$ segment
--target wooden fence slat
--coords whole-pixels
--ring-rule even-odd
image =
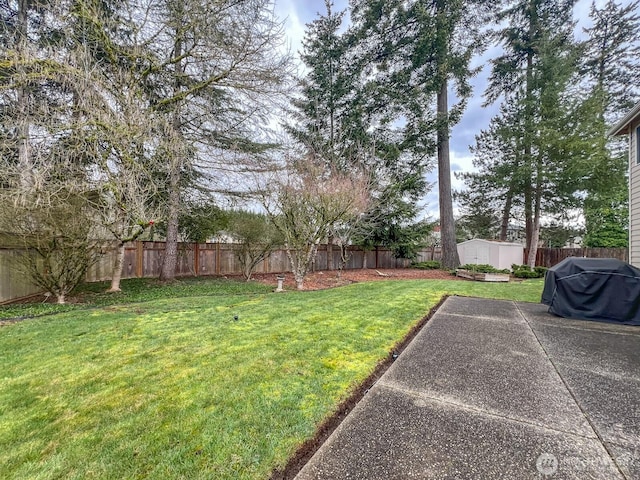
[[[536,255],[536,266],[541,266],[549,268],[569,257],[605,258],[615,258],[628,263],[628,249],[624,248],[538,248]],[[528,249],[524,249],[523,264],[526,263],[528,256]]]

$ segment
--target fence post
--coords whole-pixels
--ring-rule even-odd
[[[194,242],[194,246],[193,250],[194,254],[194,271],[195,277],[199,275],[200,266],[199,257],[199,244],[198,242]]]
[[[216,275],[220,275],[221,268],[220,263],[221,252],[220,251],[220,241],[216,243],[215,255],[215,259],[216,263],[215,270]]]
[[[142,278],[144,272],[143,268],[144,264],[144,256],[143,241],[136,241],[136,278]]]

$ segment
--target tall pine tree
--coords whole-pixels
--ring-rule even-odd
[[[471,91],[468,79],[475,73],[470,67],[471,56],[483,45],[479,33],[486,16],[487,3],[482,1],[445,0],[383,1],[352,0],[354,27],[362,41],[360,51],[370,68],[372,81],[381,91],[393,115],[404,123],[405,141],[414,141],[425,156],[437,155],[438,181],[442,243],[442,265],[452,269],[459,264],[456,243],[452,203],[449,140],[451,126],[458,121]],[[458,103],[452,107],[449,103],[449,89],[453,84]]]
[[[570,134],[565,117],[569,115],[569,103],[564,94],[575,70],[576,54],[572,36],[574,23],[572,19],[573,0],[518,0],[500,12],[497,20],[507,25],[496,32],[496,36],[502,43],[504,53],[492,61],[492,72],[486,94],[489,103],[501,98],[521,109],[523,126],[519,157],[520,177],[522,181],[521,191],[523,198],[524,219],[530,267],[534,264],[540,229],[540,222],[543,212],[555,210],[559,199],[566,197],[559,192],[570,189],[571,178],[559,174],[568,171],[561,166],[571,158],[567,151]]]
[[[591,139],[590,170],[586,178],[584,187],[586,194],[583,209],[586,231],[584,242],[586,246],[623,247],[628,245],[627,225],[628,220],[627,153],[618,139],[607,139],[606,134],[609,125],[616,121],[635,104],[640,96],[640,71],[637,65],[637,59],[640,54],[640,15],[638,9],[640,2],[636,1],[624,6],[611,0],[599,8],[593,2],[590,11],[592,25],[584,30],[587,38],[583,45],[582,74],[590,93],[584,101],[582,108],[591,120],[591,129],[584,134]]]
[[[421,136],[398,124],[398,108],[389,99],[389,83],[382,82],[373,72],[371,59],[372,51],[368,50],[359,29],[351,28],[345,33],[340,33],[344,12],[334,12],[332,2],[326,1],[326,12],[307,26],[301,57],[308,70],[301,82],[301,97],[293,102],[295,114],[288,130],[319,163],[343,172],[366,172],[371,178],[373,205],[362,218],[352,240],[366,247],[375,243],[386,245],[392,248],[397,256],[413,256],[423,224],[414,222],[418,213],[418,203],[428,186],[424,180],[426,149]]]

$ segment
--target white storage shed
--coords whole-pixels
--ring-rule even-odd
[[[523,261],[524,248],[522,244],[478,239],[471,239],[457,245],[459,257],[462,265],[469,264],[488,264],[498,269],[510,269],[513,264],[522,265]]]

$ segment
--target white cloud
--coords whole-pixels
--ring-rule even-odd
[[[283,22],[288,45],[290,49],[298,59],[298,53],[301,48],[305,30],[305,22],[300,19],[296,7],[296,0],[277,0],[275,3],[275,11],[278,16]]]

